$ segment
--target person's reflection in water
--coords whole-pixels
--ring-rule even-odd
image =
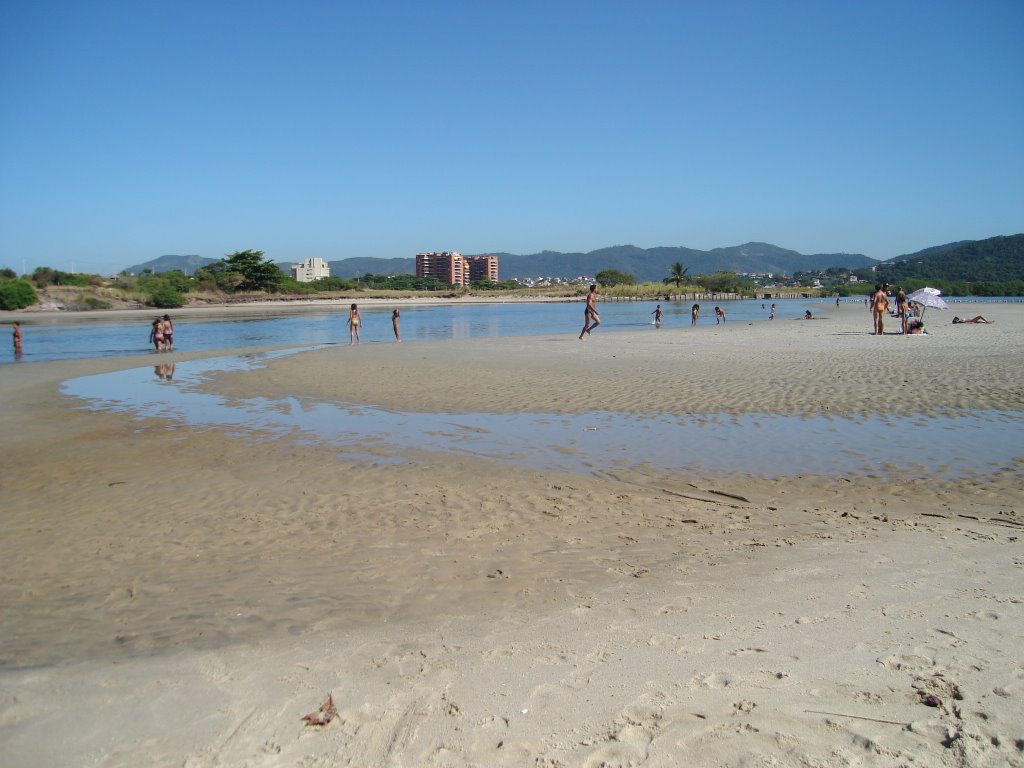
[[[154,370],[156,375],[159,379],[168,381],[172,380],[175,370],[175,363],[166,363],[154,366]]]

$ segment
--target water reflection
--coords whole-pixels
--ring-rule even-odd
[[[241,314],[211,316],[209,312],[182,310],[174,312],[176,350],[189,352],[259,346],[317,345],[348,342],[347,305],[308,306],[271,312],[255,310]],[[408,306],[401,307],[401,333],[404,341],[578,333],[582,311],[580,302],[555,302],[551,303]],[[50,317],[28,320],[24,326],[26,361],[35,361],[143,354],[153,349],[149,340],[152,318],[117,318],[100,315],[72,320]],[[647,327],[656,333],[650,314],[657,302],[609,302],[601,304],[602,334]],[[362,342],[394,342],[390,305],[362,306]],[[728,308],[730,322],[749,322],[766,320],[759,301],[734,301]],[[689,304],[662,302],[664,313],[662,328],[689,326]],[[780,317],[801,316],[808,301],[780,302]],[[701,320],[701,324],[715,325],[713,317]],[[11,356],[0,356],[0,363],[12,362]]]
[[[942,479],[1010,470],[1024,457],[1024,415],[1017,412],[975,411],[954,417],[920,417],[898,423],[884,415],[854,419],[832,416],[806,418],[763,414],[697,416],[680,418],[665,414],[636,415],[604,412],[575,415],[534,413],[504,414],[397,413],[371,407],[325,403],[293,398],[236,400],[196,389],[212,371],[249,370],[289,351],[242,357],[226,357],[155,367],[156,380],[143,368],[69,380],[63,384],[63,393],[85,400],[86,407],[132,413],[141,418],[159,417],[196,428],[229,427],[257,439],[294,435],[306,441],[344,446],[348,456],[360,456],[361,445],[387,445],[397,456],[410,449],[488,457],[518,466],[590,474],[642,465],[706,476],[738,472],[775,477],[802,475],[890,475],[904,479],[924,477]],[[379,453],[364,458],[381,459]]]

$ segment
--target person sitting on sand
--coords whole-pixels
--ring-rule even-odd
[[[807,309],[808,310],[805,310],[804,318],[802,319],[806,319],[808,320],[813,319],[813,316],[811,310]]]
[[[952,320],[952,324],[963,324],[972,323],[991,324],[993,321],[986,320],[983,316],[979,315],[973,318],[969,319],[961,319],[955,316]]]
[[[907,334],[927,334],[923,322],[919,319],[913,319],[908,324]]]

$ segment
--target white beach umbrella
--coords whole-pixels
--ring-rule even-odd
[[[930,287],[925,287],[914,292],[907,296],[908,301],[917,303],[922,306],[922,321],[924,314],[924,309],[930,307],[938,309],[949,309],[948,304],[940,297],[941,291]]]

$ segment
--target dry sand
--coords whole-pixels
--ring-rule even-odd
[[[334,446],[80,410],[58,390],[65,378],[153,363],[143,357],[0,367],[2,448],[0,563],[0,752],[10,766],[791,766],[1023,766],[1024,753],[1024,550],[1021,546],[1024,439],[1001,473],[938,483],[880,474],[866,478],[686,477],[637,469],[591,477],[520,469],[493,461],[374,445],[375,462]],[[457,412],[526,412],[935,414],[974,408],[1024,411],[1024,306],[984,305],[995,326],[948,326],[951,313],[935,316],[929,337],[871,337],[867,311],[847,305],[823,310],[828,319],[601,334],[579,343],[572,331],[540,338],[366,345],[300,353],[253,372],[214,375],[207,386],[231,397],[266,396]],[[331,693],[339,716],[322,728],[301,721]]]

